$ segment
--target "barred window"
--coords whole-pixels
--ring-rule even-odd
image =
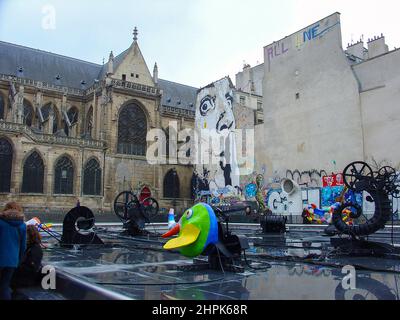
[[[64,156],[58,160],[55,166],[55,171],[54,175],[55,179],[54,186],[54,194],[73,194],[73,188],[74,170],[73,163],[68,157]]]
[[[122,108],[119,116],[118,127],[118,153],[124,154],[135,155],[146,155],[146,147],[147,123],[146,116],[142,108],[135,104],[130,104]]]
[[[44,165],[43,161],[41,157],[37,152],[33,152],[26,160],[24,164],[23,172],[22,193],[43,193],[44,171]]]
[[[23,103],[24,115],[23,123],[28,126],[32,126],[33,122],[34,115],[34,111],[32,106],[30,102],[25,99],[24,99]]]
[[[3,121],[5,117],[5,113],[4,100],[2,95],[0,95],[0,120],[3,119]]]
[[[88,161],[84,168],[83,185],[83,194],[88,195],[101,195],[101,188],[102,170],[101,170],[99,162],[95,159],[90,159],[92,160]]]
[[[10,192],[11,176],[12,167],[13,149],[10,143],[5,139],[0,139],[0,192]]]
[[[167,172],[167,173],[164,178],[163,188],[163,192],[164,198],[179,198],[180,196],[180,184],[178,175],[176,171],[177,170],[172,169]]]

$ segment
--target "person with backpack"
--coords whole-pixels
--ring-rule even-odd
[[[16,269],[19,265],[26,248],[26,225],[24,221],[24,216],[22,207],[15,202],[10,202],[5,206],[4,210],[0,212],[0,300],[11,300],[11,291],[10,286],[13,275]]]

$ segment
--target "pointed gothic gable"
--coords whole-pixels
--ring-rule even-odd
[[[114,66],[114,75],[111,77],[118,79],[122,79],[122,75],[126,75],[126,81],[138,83],[150,86],[155,86],[151,74],[148,68],[144,58],[136,41],[135,41],[125,54],[124,51],[124,56],[122,60],[118,65]]]

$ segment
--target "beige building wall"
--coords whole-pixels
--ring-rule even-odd
[[[365,153],[366,160],[370,162],[374,160],[380,165],[390,165],[400,169],[400,149],[398,146],[400,139],[400,50],[393,51],[358,64],[353,67],[354,72],[360,84],[360,92]]]
[[[256,149],[263,154],[260,165],[266,165],[266,175],[270,177],[278,175],[285,177],[286,170],[326,170],[330,172],[343,168],[348,162],[363,159],[362,133],[360,101],[357,82],[341,46],[340,15],[336,13],[300,31],[264,48],[265,72],[263,91],[264,122],[263,139],[257,139]]]

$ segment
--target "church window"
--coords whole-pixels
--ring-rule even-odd
[[[55,166],[54,179],[55,179],[54,186],[54,194],[73,194],[73,188],[74,170],[73,163],[68,157],[64,156],[58,160]]]
[[[87,162],[87,163],[84,168],[83,185],[83,194],[86,195],[101,195],[101,189],[102,171],[99,162],[95,159],[94,158]]]
[[[179,198],[180,196],[180,184],[178,175],[176,171],[177,170],[172,169],[167,172],[167,173],[164,178],[163,187],[163,192],[164,198]]]
[[[144,156],[146,153],[146,147],[147,123],[146,116],[142,108],[137,105],[133,103],[123,107],[120,113],[118,123],[118,145],[117,149],[118,153],[122,154],[137,155]]]
[[[23,172],[22,193],[43,193],[44,173],[44,165],[43,161],[41,157],[37,152],[33,152],[26,160],[24,164]]]
[[[5,139],[0,139],[0,164],[1,162],[0,169],[0,192],[2,193],[6,192],[10,192],[11,176],[12,167],[13,153],[13,149],[10,143]]]

